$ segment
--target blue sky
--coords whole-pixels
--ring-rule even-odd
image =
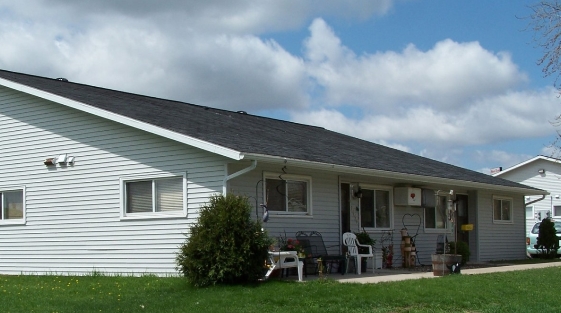
[[[253,114],[315,125],[438,160],[486,173],[493,167],[509,167],[540,154],[551,155],[549,145],[555,139],[556,129],[548,123],[561,113],[557,91],[552,86],[555,78],[543,76],[536,62],[543,52],[532,43],[533,33],[526,30],[532,1],[509,1],[323,0],[293,0],[277,1],[215,0],[203,1],[104,0],[85,2],[65,0],[29,0],[24,3],[0,0],[0,68],[48,77],[65,77],[71,81],[232,110],[244,110]]]

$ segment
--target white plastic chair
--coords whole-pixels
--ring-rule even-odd
[[[348,249],[349,257],[355,258],[355,266],[357,274],[359,275],[361,274],[361,270],[360,266],[362,258],[371,258],[373,263],[372,272],[375,273],[375,267],[373,257],[373,253],[372,246],[360,244],[357,239],[355,233],[348,232],[343,234],[343,243]],[[368,253],[359,253],[359,248],[364,248],[368,250]],[[348,269],[348,261],[347,263],[347,271]]]

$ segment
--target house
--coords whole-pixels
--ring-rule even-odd
[[[473,260],[518,259],[525,257],[525,197],[545,195],[546,191],[415,155],[317,127],[256,116],[242,111],[234,112],[90,86],[67,81],[0,70],[0,143],[3,166],[0,176],[0,193],[2,197],[2,215],[0,221],[0,274],[39,273],[149,273],[164,275],[175,273],[175,255],[197,217],[199,207],[213,194],[229,192],[248,196],[255,205],[255,218],[260,219],[264,211],[258,205],[266,202],[271,219],[263,225],[272,236],[312,230],[320,232],[331,253],[341,253],[342,232],[364,229],[378,239],[377,248],[394,243],[394,265],[399,266],[401,236],[400,231],[405,226],[415,238],[420,263],[430,264],[430,255],[435,252],[438,234],[454,238],[449,208],[457,207],[458,225],[473,224],[472,232],[457,231],[458,238],[469,243]]]
[[[525,197],[526,207],[526,229],[528,233],[531,230],[535,223],[540,221],[544,218],[551,217],[561,220],[561,160],[554,158],[540,155],[504,170],[498,172],[493,175],[499,177],[544,190],[548,191],[550,195],[534,196],[536,195]]]

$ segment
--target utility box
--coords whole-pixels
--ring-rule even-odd
[[[395,187],[394,190],[394,205],[403,206],[421,206],[421,188],[405,187]]]

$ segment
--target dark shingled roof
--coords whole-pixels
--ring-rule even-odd
[[[541,190],[506,180],[423,157],[317,127],[257,116],[134,94],[54,79],[0,70],[0,77],[10,81],[38,89],[127,117],[234,150],[246,154],[258,154],[330,164],[408,174],[527,189]]]

